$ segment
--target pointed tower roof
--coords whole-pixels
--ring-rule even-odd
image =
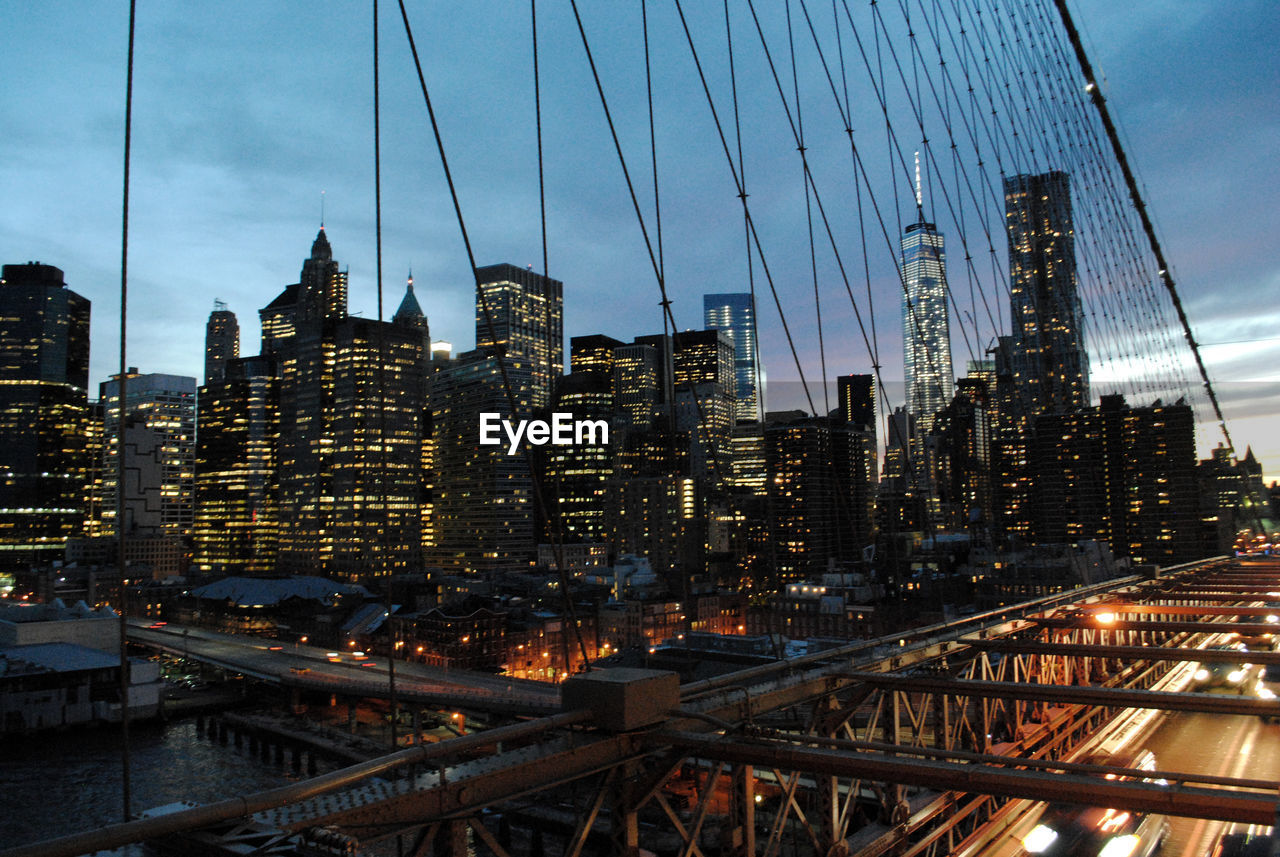
[[[331,261],[333,257],[332,250],[327,238],[324,227],[322,225],[313,244],[310,258],[314,260]]]
[[[424,318],[425,316],[414,293],[413,280],[410,272],[407,283],[405,296],[393,317],[393,321],[399,321],[407,319],[413,319]]]

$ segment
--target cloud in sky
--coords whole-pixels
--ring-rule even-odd
[[[142,5],[139,10],[130,255],[131,363],[147,370],[199,375],[204,321],[215,297],[227,301],[240,317],[246,353],[256,351],[256,311],[296,277],[317,226],[322,189],[334,254],[351,269],[352,310],[375,315],[371,30],[366,4],[232,2],[213,6]],[[1207,342],[1268,338],[1280,283],[1271,248],[1280,229],[1280,160],[1268,156],[1280,132],[1280,73],[1265,46],[1280,38],[1280,21],[1264,0],[1221,6],[1208,0],[1072,3],[1139,174],[1197,335]],[[0,114],[7,132],[0,136],[0,261],[39,259],[64,268],[70,285],[94,301],[93,383],[115,371],[126,16],[114,5],[81,2],[25,6],[0,32]],[[497,2],[468,4],[465,11],[411,3],[413,24],[479,264],[506,261],[541,268],[528,11]],[[629,337],[661,330],[656,282],[570,12],[560,4],[539,4],[551,275],[565,281],[567,333]],[[888,150],[875,88],[847,31],[841,45],[850,73],[855,140],[877,193],[878,212],[853,177],[849,147],[816,53],[797,28],[806,146],[853,293],[890,381],[901,380],[901,291],[893,267],[899,229],[915,215],[908,162],[920,141],[903,88],[886,74],[902,153]],[[675,14],[668,4],[651,4],[665,272],[679,326],[700,326],[702,292],[746,290],[746,239],[736,192]],[[470,348],[475,323],[469,270],[397,12],[384,3],[382,84],[384,308],[394,310],[410,265],[435,336]],[[746,8],[732,3],[748,198],[796,348],[817,391],[818,350],[803,178],[788,122]],[[937,117],[925,159],[926,196],[946,237],[950,276],[962,316],[952,319],[955,367],[984,349],[1008,312],[999,274],[1005,254],[998,179],[969,189],[953,178]],[[655,248],[656,241],[638,8],[586,5],[583,16]],[[812,201],[828,373],[866,372],[872,362]],[[1240,379],[1268,379],[1275,355],[1261,342],[1256,350],[1216,346],[1204,351],[1227,404],[1250,416],[1238,444],[1280,432],[1266,417],[1272,392],[1228,393]],[[720,4],[687,4],[708,77],[736,156]],[[759,259],[753,263],[767,372],[779,383],[797,376]],[[782,10],[758,5],[785,90],[791,85]],[[930,43],[922,40],[920,73],[937,68]],[[984,299],[970,303],[967,252]],[[830,10],[811,4],[820,33],[829,34]],[[988,204],[985,232],[972,211],[972,194]],[[1181,334],[1162,328],[1143,336],[1160,343]],[[873,64],[875,28],[862,29]],[[834,62],[836,44],[824,34],[824,49]]]

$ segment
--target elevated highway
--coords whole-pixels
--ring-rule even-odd
[[[338,662],[332,662],[325,649],[303,644],[287,645],[265,638],[228,634],[170,624],[157,628],[150,627],[154,622],[130,621],[127,638],[132,643],[177,656],[185,657],[283,687],[363,698],[389,698],[390,682],[386,662],[380,659],[354,660],[349,653],[341,653]],[[407,662],[396,661],[396,697],[403,702],[531,716],[550,714],[559,711],[559,688],[550,684],[457,670],[445,670]]]

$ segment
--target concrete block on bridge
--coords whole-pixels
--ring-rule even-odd
[[[565,711],[587,709],[593,713],[597,727],[612,732],[631,731],[664,722],[672,711],[679,707],[679,678],[675,672],[634,668],[616,668],[596,671],[570,678],[562,686],[562,706]]]

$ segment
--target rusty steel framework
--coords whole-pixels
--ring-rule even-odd
[[[1201,649],[1230,634],[1266,633],[1274,623],[1228,621],[1267,615],[1266,592],[1280,590],[1280,565],[1216,561],[1168,570],[1153,579],[1129,578],[894,637],[853,643],[838,649],[688,684],[672,695],[671,706],[633,728],[634,711],[621,718],[584,708],[402,752],[293,786],[163,817],[2,852],[0,857],[62,857],[250,816],[264,828],[302,834],[314,852],[337,853],[395,838],[406,857],[476,853],[521,857],[527,852],[492,828],[496,809],[516,818],[547,814],[549,803],[570,802],[562,827],[562,854],[633,854],[659,841],[683,857],[710,854],[779,857],[783,852],[822,855],[974,855],[1037,801],[1096,803],[1136,811],[1269,824],[1278,810],[1275,783],[1168,771],[1136,773],[1089,757],[1102,743],[1151,726],[1149,711],[1185,710],[1254,715],[1273,713],[1277,703],[1242,697],[1184,692],[1193,662],[1221,662],[1232,653]],[[1199,589],[1228,597],[1199,605]],[[1280,663],[1280,654],[1258,653],[1257,663]]]

